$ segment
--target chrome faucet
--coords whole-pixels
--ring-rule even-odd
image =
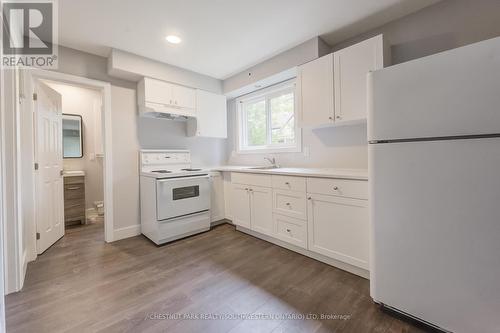
[[[278,168],[280,167],[276,164],[276,160],[275,157],[270,158],[268,157],[264,157],[265,160],[269,161],[272,165],[273,168]]]

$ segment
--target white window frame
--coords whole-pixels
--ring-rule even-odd
[[[296,87],[296,80],[292,79],[274,85],[240,97],[236,99],[237,111],[236,141],[236,150],[238,154],[272,153],[282,153],[301,152],[302,148],[302,133],[301,129],[298,125],[299,116],[298,99]],[[246,137],[246,115],[243,111],[243,104],[261,99],[266,100],[266,111],[269,107],[268,99],[283,94],[283,91],[294,91],[294,117],[295,139],[294,145],[277,145],[267,144],[263,146],[252,146],[250,147],[245,145]],[[268,137],[270,138],[272,130],[271,129],[270,112],[266,112],[268,118],[267,121],[267,129]]]

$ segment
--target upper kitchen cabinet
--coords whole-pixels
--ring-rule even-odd
[[[367,73],[384,67],[384,49],[383,36],[379,35],[354,45],[333,53],[334,94],[335,123],[351,122],[361,120],[366,120],[367,116]]]
[[[388,55],[384,47],[383,36],[380,35],[304,64],[299,67],[298,84],[299,103],[301,118],[300,127],[318,127],[353,123],[366,120],[367,114],[367,73],[384,67],[384,53]]]
[[[316,127],[333,123],[334,119],[333,57],[332,53],[324,56],[300,66],[298,73],[298,84],[297,88],[299,99],[300,114],[299,127]]]
[[[227,105],[225,96],[208,92],[203,90],[196,90],[196,117],[188,120],[187,130],[189,136],[211,137],[218,138],[227,138]]]
[[[176,107],[184,108],[194,110],[196,107],[196,90],[191,88],[186,87],[179,85],[172,84],[172,101]]]
[[[190,116],[195,116],[196,110],[196,93],[195,89],[150,78],[144,77],[138,84],[138,101],[141,114],[153,113],[151,112]]]

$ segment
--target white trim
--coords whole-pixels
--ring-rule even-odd
[[[10,179],[10,182],[3,181],[2,188],[3,196],[2,201],[2,218],[4,222],[2,230],[3,243],[2,248],[4,259],[3,267],[4,271],[4,292],[7,294],[21,290],[24,278],[22,265],[23,245],[23,224],[19,186],[21,178],[19,171],[21,167],[19,138],[21,126],[19,120],[20,109],[19,72],[16,67],[5,72],[2,69],[2,93],[1,98],[2,102],[1,129],[2,173],[0,178],[5,179]],[[6,134],[6,126],[9,126],[11,132],[7,138]],[[7,119],[5,110],[11,110],[10,115]],[[7,150],[12,155],[5,156]],[[4,88],[8,85],[8,89]]]
[[[33,80],[39,79],[59,82],[87,87],[95,89],[99,89],[102,93],[103,103],[103,129],[104,133],[103,137],[104,155],[103,161],[104,169],[104,202],[106,207],[105,212],[105,219],[104,223],[105,231],[105,241],[110,242],[114,241],[113,200],[113,183],[112,160],[112,126],[111,103],[111,83],[100,81],[63,73],[38,69],[33,69],[29,71],[31,87],[29,91],[33,91]]]
[[[114,241],[136,236],[141,234],[141,226],[142,225],[139,224],[131,226],[115,229],[114,232],[114,236],[113,234]]]
[[[0,63],[0,139],[0,295],[2,296],[0,300],[0,332],[5,332],[5,305],[4,301],[5,275],[4,254],[5,256],[4,247],[5,242],[4,233],[4,208],[5,204],[4,189],[4,169],[5,171],[4,162],[4,142],[5,144],[4,135],[4,84],[4,68]],[[3,46],[0,44],[0,53],[3,53]]]
[[[235,139],[236,143],[234,152],[237,154],[253,154],[276,153],[289,153],[302,151],[302,129],[298,126],[299,120],[298,95],[297,90],[296,79],[294,78],[254,92],[240,97],[235,100],[236,106],[236,114]],[[273,145],[268,142],[263,146],[248,147],[242,148],[242,142],[246,139],[242,137],[246,134],[246,121],[242,118],[245,117],[242,107],[245,103],[261,100],[261,99],[266,101],[274,96],[281,95],[285,90],[290,90],[294,95],[294,111],[295,143],[292,145]],[[269,141],[271,138],[269,103],[266,102],[266,108],[267,140]]]

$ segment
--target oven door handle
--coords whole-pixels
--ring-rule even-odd
[[[208,175],[203,175],[201,176],[188,176],[176,177],[160,179],[157,179],[158,182],[164,182],[182,180],[186,180],[203,179],[207,179],[211,177]]]

